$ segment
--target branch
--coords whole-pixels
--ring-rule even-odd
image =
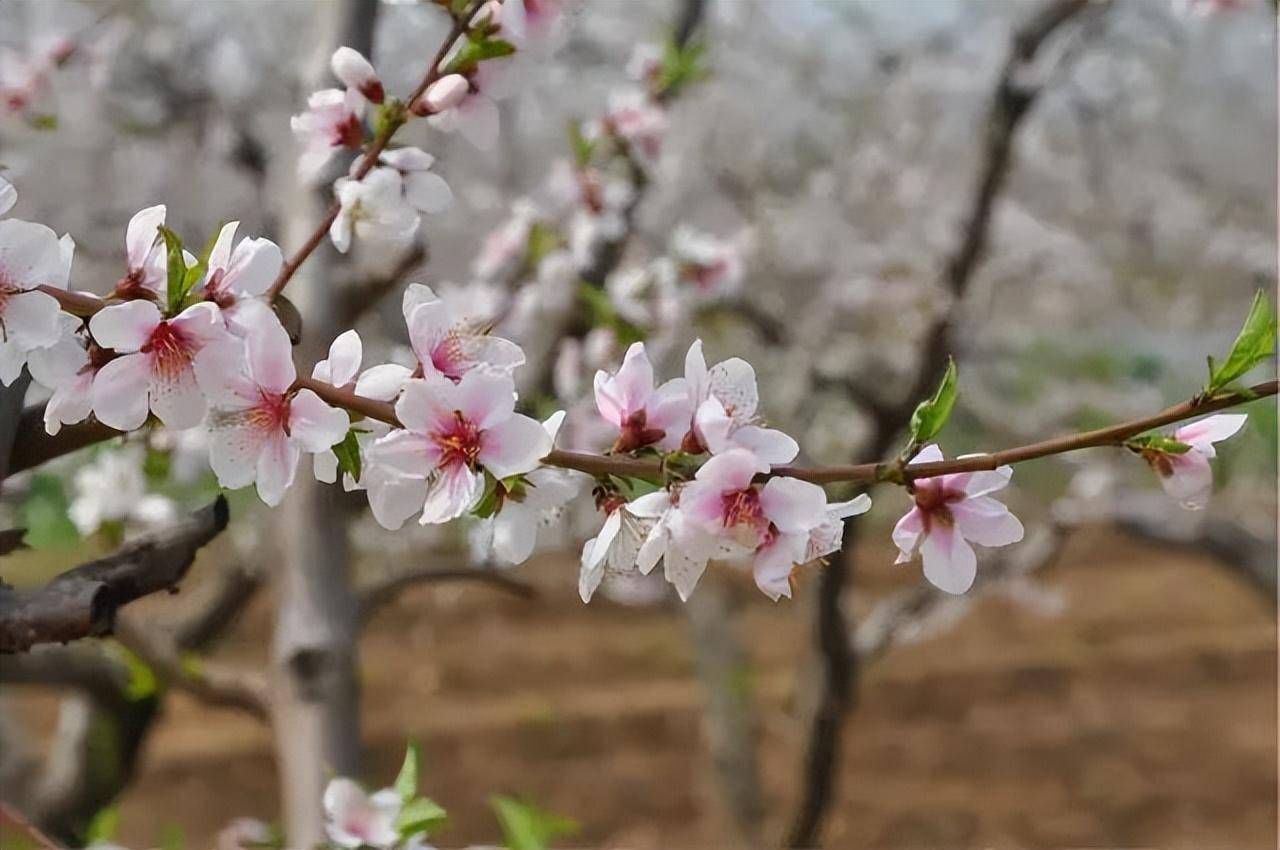
[[[146,629],[129,617],[124,617],[116,625],[116,639],[141,659],[165,685],[185,691],[206,704],[236,708],[264,721],[269,718],[269,692],[265,678],[256,670],[240,669],[185,654],[174,637],[157,630]]]
[[[445,569],[425,567],[397,572],[369,582],[358,590],[359,617],[363,621],[368,621],[378,609],[392,602],[405,590],[417,584],[441,582],[470,581],[486,584],[522,599],[531,600],[538,596],[536,589],[531,585],[495,569],[467,567]]]
[[[354,180],[362,180],[376,164],[379,156],[402,125],[407,121],[410,114],[406,108],[419,99],[431,84],[441,77],[441,63],[458,38],[463,34],[476,7],[472,5],[463,13],[455,17],[450,31],[432,59],[427,72],[405,102],[406,110],[393,120],[388,120],[368,147],[351,175]],[[267,293],[268,300],[275,300],[303,263],[324,240],[331,226],[341,210],[341,205],[335,200],[317,227],[303,245],[284,265],[279,275]]]
[[[6,803],[0,801],[0,824],[14,827],[17,831],[43,850],[64,850],[60,845],[28,821],[13,808]]]
[[[229,519],[226,498],[221,497],[173,528],[130,544],[113,554],[72,569],[41,588],[29,591],[0,586],[0,653],[24,652],[33,645],[110,634],[114,626],[116,612],[121,606],[149,594],[172,589],[183,578],[197,551],[225,528]]]

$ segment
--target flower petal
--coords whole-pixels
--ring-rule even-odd
[[[93,315],[89,323],[89,329],[94,339],[100,346],[120,352],[134,352],[142,349],[162,319],[159,308],[151,301],[139,299],[103,308]]]
[[[142,268],[159,236],[157,228],[165,223],[166,208],[163,204],[142,209],[132,217],[127,227],[126,236],[126,250],[128,267],[134,270]]]
[[[147,391],[150,374],[147,354],[134,353],[113,360],[100,369],[94,379],[92,391],[94,413],[99,420],[110,427],[125,431],[137,429],[145,422],[148,414],[148,396]]]
[[[760,504],[765,514],[779,530],[786,534],[806,533],[824,523],[827,518],[825,493],[820,486],[793,478],[777,477],[766,482],[760,494]]]
[[[430,483],[419,522],[424,525],[444,523],[461,516],[472,507],[482,494],[484,479],[462,463],[454,463],[442,469]]]
[[[971,587],[976,575],[976,556],[972,548],[955,528],[941,523],[935,523],[924,537],[921,546],[924,575],[930,582],[943,591],[953,594],[963,594]]]
[[[516,414],[510,418],[483,432],[481,448],[477,459],[488,471],[498,478],[529,472],[538,467],[539,461],[552,449],[552,441],[550,436],[539,422],[527,416]]]
[[[968,540],[983,546],[994,547],[1008,545],[1022,540],[1024,535],[1023,525],[1004,504],[989,496],[964,499],[951,505],[950,509],[961,534]]]
[[[344,440],[350,421],[346,411],[328,405],[309,389],[302,389],[291,399],[289,415],[290,435],[302,450],[309,452],[321,452]]]
[[[281,502],[286,491],[293,482],[301,452],[299,447],[281,431],[270,433],[263,443],[261,452],[258,457],[256,475],[256,489],[263,502],[269,506],[276,506]]]

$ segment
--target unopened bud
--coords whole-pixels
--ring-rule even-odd
[[[432,83],[421,97],[414,101],[411,110],[415,115],[424,116],[438,113],[456,106],[466,97],[470,87],[469,83],[465,77],[459,74],[450,74]]]
[[[354,49],[345,46],[336,49],[331,59],[331,67],[335,76],[349,88],[357,90],[372,103],[381,104],[385,98],[385,90],[374,69],[367,59]]]
[[[475,19],[478,23],[486,25],[495,30],[501,26],[502,12],[502,4],[497,0],[488,0],[479,10]]]

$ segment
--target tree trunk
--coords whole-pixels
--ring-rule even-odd
[[[360,729],[358,667],[358,618],[350,573],[349,544],[340,488],[315,482],[305,457],[283,506],[283,551],[276,583],[276,627],[273,650],[273,712],[287,847],[309,847],[323,840],[322,793],[329,775],[358,775],[360,767]],[[325,356],[330,342],[343,328],[332,275],[336,254],[323,245],[294,281],[287,294],[303,316],[303,339],[296,358],[301,372]],[[328,84],[327,58],[334,47],[344,44],[371,56],[377,0],[342,0],[324,8],[327,38],[318,40],[324,47],[314,89]],[[286,244],[301,244],[325,212],[326,199],[309,187],[300,187],[286,221]]]

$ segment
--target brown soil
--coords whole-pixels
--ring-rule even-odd
[[[1145,548],[1110,534],[1077,540],[1043,583],[1066,599],[1066,610],[1055,617],[997,595],[984,598],[953,628],[884,656],[866,672],[859,706],[849,721],[839,796],[826,833],[828,847],[1127,846],[1261,848],[1276,847],[1276,622],[1270,603],[1214,562]],[[606,602],[579,605],[569,564],[543,561],[524,570],[543,592],[539,600],[525,603],[480,586],[417,588],[381,614],[362,643],[370,780],[389,782],[410,735],[424,743],[427,791],[449,809],[453,826],[438,839],[449,846],[498,839],[484,799],[493,792],[516,793],[581,821],[580,846],[723,848],[736,844],[705,751],[699,716],[704,700],[683,618],[671,608],[632,610]],[[167,824],[180,824],[192,849],[208,847],[217,829],[235,815],[274,816],[276,791],[268,732],[253,721],[176,695],[151,740],[138,780],[122,801],[123,844],[153,844]],[[739,626],[751,645],[771,837],[781,833],[793,802],[801,728],[793,706],[806,654],[802,603],[774,604],[735,584],[744,604]],[[889,553],[877,549],[865,554],[860,604],[918,577],[918,572],[891,568]],[[244,659],[262,656],[268,619],[263,599],[222,653]]]

